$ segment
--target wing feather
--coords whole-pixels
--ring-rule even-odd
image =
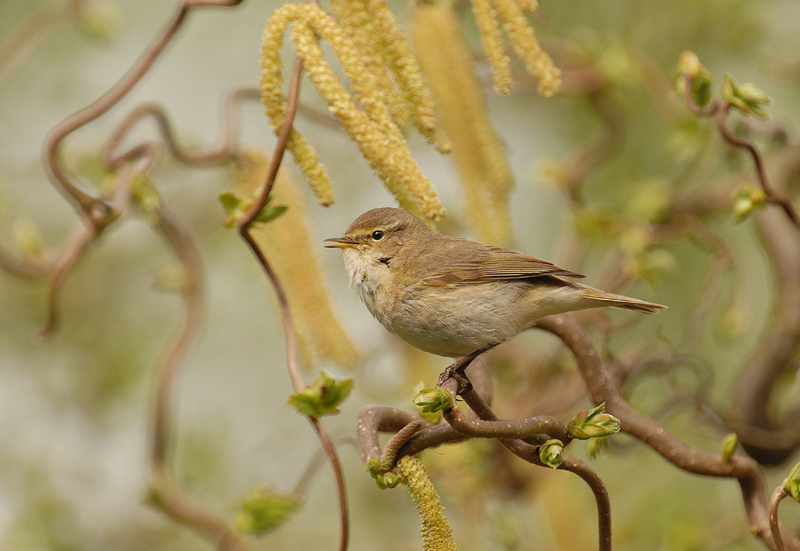
[[[550,262],[515,251],[497,247],[492,247],[454,237],[450,237],[442,242],[443,246],[422,256],[420,264],[426,266],[423,283],[430,286],[438,286],[456,284],[473,284],[504,280],[522,279],[545,276],[562,276],[581,279],[583,275],[559,267]],[[455,249],[458,249],[458,255],[453,254]]]

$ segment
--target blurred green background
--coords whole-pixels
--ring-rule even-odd
[[[0,271],[0,548],[10,550],[180,550],[212,547],[145,504],[147,415],[154,363],[179,315],[179,298],[153,288],[154,272],[173,261],[160,239],[142,221],[129,220],[109,233],[69,276],[60,299],[62,326],[46,343],[32,338],[45,319],[45,281],[18,279]],[[202,335],[182,369],[174,397],[177,418],[176,467],[180,483],[193,496],[230,519],[242,494],[254,484],[290,491],[319,446],[307,421],[284,405],[291,388],[286,371],[282,331],[270,288],[244,244],[224,225],[218,197],[228,178],[223,168],[192,169],[164,161],[153,181],[196,239],[207,269],[207,314]],[[754,80],[773,97],[772,118],[792,130],[800,116],[800,2],[724,0],[659,2],[545,0],[534,22],[544,36],[580,42],[610,74],[621,75],[613,94],[624,110],[629,135],[622,153],[587,180],[587,197],[614,207],[644,182],[674,177],[687,163],[669,146],[681,136],[660,117],[641,78],[626,79],[629,56],[646,55],[657,74],[669,75],[681,51],[691,49],[719,80],[728,71],[740,82]],[[50,31],[0,83],[0,243],[13,250],[16,234],[35,224],[48,247],[61,244],[77,224],[73,210],[48,182],[41,160],[42,141],[52,126],[107,91],[171,15],[177,3],[158,0],[110,0],[104,5],[108,36],[71,24]],[[198,10],[145,79],[110,113],[69,137],[64,148],[68,166],[79,173],[126,112],[141,102],[155,100],[167,108],[184,144],[208,144],[217,136],[219,95],[236,86],[258,86],[258,55],[264,23],[278,3],[246,1],[239,8]],[[493,488],[482,475],[493,468],[528,471],[518,460],[486,464],[486,442],[427,452],[435,475],[460,549],[595,549],[596,516],[590,491],[567,473],[537,471],[523,493]],[[610,488],[616,549],[688,550],[764,548],[749,532],[737,484],[679,472],[649,450],[634,445],[592,462]],[[585,98],[543,99],[525,87],[509,97],[499,97],[487,86],[490,114],[507,147],[518,184],[511,202],[517,249],[558,262],[562,245],[575,228],[559,190],[538,184],[542,161],[563,156],[601,127]],[[334,434],[354,433],[357,410],[371,402],[408,408],[414,383],[392,341],[348,288],[338,252],[321,250],[343,320],[369,356],[355,372],[356,391],[337,417],[324,420]],[[341,447],[352,511],[352,549],[420,549],[416,514],[405,490],[379,491],[365,471],[355,447]],[[349,140],[338,132],[302,119],[298,123],[316,147],[333,178],[338,203],[328,210],[312,207],[318,240],[338,235],[361,211],[393,203]],[[713,374],[712,397],[724,404],[741,361],[757,336],[768,304],[770,280],[749,225],[723,220],[718,229],[736,246],[747,293],[744,303],[749,332],[733,343],[719,344],[708,327],[699,359]],[[643,285],[631,293],[672,307],[639,327],[656,351],[679,339],[708,259],[690,246],[673,249],[679,269],[665,275],[655,290]],[[265,548],[333,548],[339,540],[335,490],[327,464],[318,476],[302,510],[257,545]],[[451,216],[445,230],[470,237],[453,166],[415,136],[408,136],[417,158],[439,191]],[[722,433],[699,425],[691,411],[683,410],[666,422],[669,429],[702,449],[717,450]],[[270,148],[274,142],[260,106],[250,103],[241,108],[242,141]],[[45,2],[0,0],[0,42]],[[643,383],[631,402],[648,412],[663,388]],[[787,505],[782,514],[790,528],[799,529],[797,509]],[[703,122],[688,130],[690,137],[715,140]],[[429,365],[428,383],[448,361],[433,357]],[[302,102],[321,106],[310,85],[305,85]],[[394,2],[402,21],[412,7]],[[783,479],[784,470],[767,473],[771,483]],[[707,170],[710,176],[721,177],[725,167]],[[569,453],[586,457],[580,442]],[[712,159],[726,151],[715,141]],[[136,134],[150,136],[152,125]]]

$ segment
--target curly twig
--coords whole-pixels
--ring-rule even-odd
[[[775,543],[776,551],[788,551],[783,539],[778,518],[778,510],[780,502],[789,494],[782,485],[777,487],[776,488],[771,497],[769,505],[769,521],[771,533]]]
[[[621,429],[642,441],[677,467],[692,473],[708,476],[735,478],[741,487],[746,512],[753,532],[771,548],[775,548],[768,521],[767,487],[763,473],[756,462],[745,456],[734,456],[729,462],[722,455],[702,452],[691,447],[676,438],[655,421],[632,408],[621,396],[614,378],[607,371],[585,330],[574,318],[564,314],[543,319],[536,324],[537,328],[550,332],[562,340],[575,357],[593,400],[597,404],[605,402],[607,411],[619,419]],[[800,550],[800,540],[793,536],[786,547],[791,550]]]
[[[44,147],[44,162],[52,182],[73,202],[92,225],[99,229],[111,222],[104,217],[110,209],[97,208],[105,205],[105,201],[95,193],[83,188],[73,181],[62,166],[59,157],[60,146],[67,136],[104,114],[121,100],[144,76],[167,45],[174,37],[192,8],[203,6],[231,6],[239,4],[241,0],[187,0],[182,2],[172,19],[152,41],[136,61],[114,86],[92,103],[57,124],[46,137]]]
[[[280,305],[284,326],[288,369],[296,392],[301,392],[305,387],[299,367],[296,332],[285,290],[273,268],[249,231],[252,222],[266,204],[274,184],[292,129],[293,122],[298,108],[300,79],[302,72],[302,60],[299,56],[294,63],[291,79],[286,116],[280,131],[264,186],[251,208],[239,221],[237,227],[238,232],[248,245],[272,283]],[[349,514],[344,477],[335,448],[326,430],[319,419],[308,417],[330,460],[336,478],[339,502],[341,528],[340,551],[344,551],[348,547],[349,533]]]
[[[779,205],[783,210],[796,229],[800,230],[800,216],[789,198],[778,193],[770,182],[762,154],[752,141],[745,138],[734,135],[727,126],[727,118],[732,105],[726,100],[717,101],[704,108],[696,105],[692,97],[692,86],[694,78],[691,74],[684,74],[684,99],[687,106],[695,115],[702,117],[715,117],[717,128],[720,134],[730,145],[747,150],[753,159],[759,183],[766,196],[766,201],[770,204]]]
[[[168,465],[168,446],[170,442],[170,428],[173,423],[170,404],[175,380],[181,363],[190,345],[196,336],[201,324],[203,305],[203,270],[199,255],[189,236],[169,211],[163,206],[157,210],[157,226],[181,261],[188,276],[183,290],[184,310],[181,323],[165,348],[158,365],[154,393],[150,442],[151,500],[172,519],[199,531],[218,543],[221,549],[232,551],[249,551],[250,547],[226,522],[193,503],[176,487]]]

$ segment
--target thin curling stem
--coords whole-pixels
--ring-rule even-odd
[[[382,473],[388,471],[393,467],[397,457],[398,452],[402,446],[406,444],[411,437],[422,427],[422,422],[418,420],[414,420],[397,432],[386,444],[380,457],[380,469]]]
[[[778,510],[780,503],[788,494],[783,485],[776,487],[771,497],[769,505],[769,521],[770,529],[775,545],[776,551],[787,551],[787,548],[782,537],[780,523],[778,517]]]
[[[564,455],[559,470],[566,470],[579,476],[587,484],[594,494],[598,515],[598,531],[599,543],[598,547],[599,551],[611,551],[612,547],[612,527],[611,506],[608,492],[600,476],[584,462],[576,458]]]
[[[730,131],[726,124],[731,105],[728,101],[721,100],[713,103],[705,108],[698,106],[692,98],[692,91],[693,76],[689,74],[684,74],[684,99],[687,106],[695,115],[702,117],[715,117],[717,129],[724,140],[733,146],[745,149],[753,159],[759,183],[766,196],[766,201],[771,204],[778,205],[782,208],[793,225],[800,231],[800,216],[790,199],[778,193],[770,182],[762,154],[752,141],[735,135]]]
[[[150,445],[151,502],[174,520],[196,530],[215,542],[224,551],[250,551],[250,546],[226,522],[192,502],[176,485],[168,465],[168,445],[170,441],[170,429],[173,424],[171,401],[175,379],[187,351],[199,330],[203,313],[203,271],[198,252],[187,233],[168,210],[162,206],[157,213],[158,227],[185,267],[189,277],[184,292],[184,308],[181,322],[166,346],[158,363],[152,410]]]
[[[299,102],[300,80],[303,68],[302,59],[298,56],[295,61],[292,73],[287,108],[265,183],[260,194],[249,211],[239,221],[237,229],[256,257],[270,280],[277,296],[281,309],[284,326],[287,355],[287,362],[291,379],[296,393],[302,392],[305,387],[299,367],[297,338],[294,324],[285,290],[273,268],[249,231],[252,222],[265,206],[274,185],[292,130],[293,121],[297,111]],[[339,503],[341,531],[340,551],[345,551],[349,541],[349,514],[344,477],[335,447],[325,428],[318,419],[308,418],[312,425],[330,461],[336,477]]]

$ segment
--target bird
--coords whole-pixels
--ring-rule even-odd
[[[546,316],[590,308],[610,306],[651,314],[663,310],[667,306],[607,292],[573,281],[583,275],[557,266],[552,263],[520,252],[434,232],[418,218],[404,209],[385,207],[367,211],[352,222],[342,237],[325,239],[325,247],[342,249],[345,267],[351,283],[371,314],[389,331],[420,350],[444,357],[460,358],[481,353],[513,338]]]

